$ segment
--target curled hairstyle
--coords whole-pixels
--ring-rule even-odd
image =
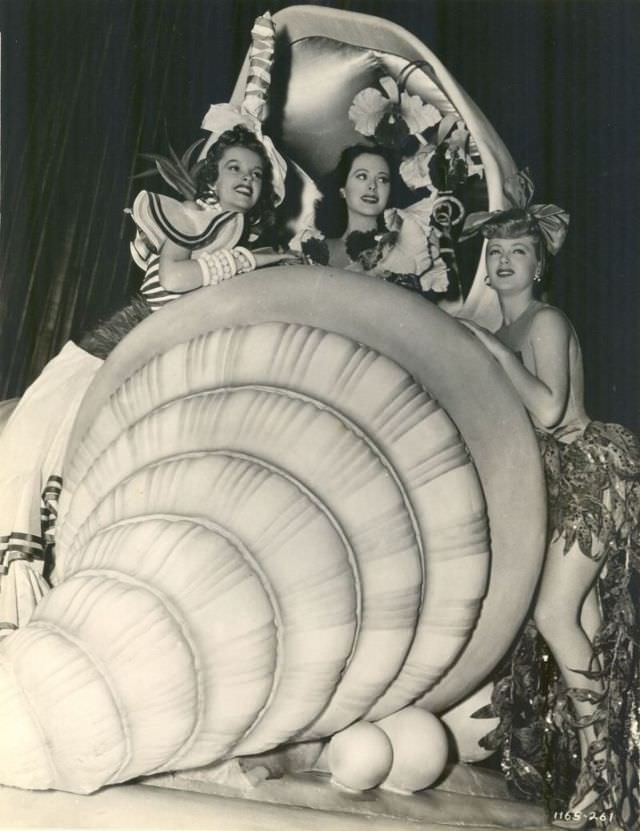
[[[334,170],[323,179],[320,187],[323,197],[317,208],[316,223],[318,228],[329,238],[336,238],[341,236],[347,227],[348,215],[346,204],[344,199],[340,197],[339,191],[345,185],[353,164],[358,157],[365,154],[377,156],[385,160],[389,168],[390,180],[390,194],[387,206],[395,204],[399,185],[397,172],[398,164],[393,152],[383,147],[358,144],[344,149]],[[381,212],[378,222],[380,226],[383,221]]]
[[[273,172],[271,162],[263,145],[254,133],[243,125],[238,125],[222,133],[209,149],[196,178],[196,199],[204,198],[210,195],[218,179],[219,173],[219,163],[226,150],[235,147],[243,147],[256,153],[261,159],[263,166],[263,176],[261,193],[255,206],[246,214],[249,226],[260,224],[261,228],[270,227],[274,224],[274,210],[276,197],[273,185]]]
[[[520,237],[528,236],[533,238],[536,255],[540,264],[541,273],[545,273],[547,265],[547,252],[545,242],[537,221],[526,209],[517,208],[504,211],[481,227],[482,236],[489,240],[496,238],[510,239]]]

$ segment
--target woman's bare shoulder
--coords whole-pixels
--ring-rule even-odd
[[[573,328],[569,320],[562,310],[552,305],[540,303],[532,317],[529,330],[530,334],[535,337],[553,334],[572,334]]]

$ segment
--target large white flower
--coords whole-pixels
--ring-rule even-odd
[[[438,241],[430,222],[433,207],[438,195],[434,195],[423,199],[404,209],[393,208],[385,211],[385,224],[389,230],[397,233],[395,244],[390,247],[380,262],[379,268],[400,274],[410,273],[420,275],[432,267],[434,259],[439,255]]]
[[[437,108],[430,104],[426,104],[416,95],[411,95],[401,90],[395,80],[388,76],[383,76],[379,81],[384,93],[370,86],[356,95],[349,110],[349,116],[358,132],[366,136],[373,136],[385,116],[390,123],[402,119],[406,125],[409,134],[416,135],[439,123],[442,117]]]
[[[392,231],[400,231],[406,222],[415,223],[426,236],[431,232],[431,218],[434,205],[439,197],[439,193],[434,193],[429,196],[419,200],[405,208],[391,208],[386,210],[384,214],[385,224],[388,229]]]
[[[386,105],[390,102],[376,89],[370,87],[363,90],[355,96],[348,113],[349,117],[354,124],[356,130],[365,136],[372,136],[386,110]]]

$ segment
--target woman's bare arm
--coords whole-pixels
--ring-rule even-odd
[[[162,286],[168,291],[174,293],[181,293],[190,291],[203,286],[203,274],[200,266],[196,260],[191,258],[191,252],[168,239],[161,248],[159,266],[159,279]],[[300,256],[294,252],[278,252],[264,249],[253,254],[257,269],[287,262],[300,262]]]
[[[160,282],[163,288],[170,292],[180,293],[187,292],[200,287],[203,283],[202,270],[196,261],[191,258],[189,250],[167,239],[160,250],[159,270],[158,274]]]
[[[499,362],[511,380],[526,408],[543,427],[551,428],[560,422],[565,411],[568,397],[570,374],[569,354],[570,342],[570,328],[564,316],[557,310],[548,307],[538,311],[533,320],[529,331],[528,344],[531,348],[535,365],[533,370],[526,368],[514,353],[493,335],[472,323],[463,322],[473,331]]]

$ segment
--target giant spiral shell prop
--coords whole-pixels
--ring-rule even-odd
[[[144,774],[194,767],[237,755],[261,752],[287,742],[327,736],[360,719],[377,720],[417,700],[432,710],[447,707],[479,683],[506,649],[525,613],[540,564],[544,537],[544,488],[534,436],[517,397],[493,360],[458,322],[402,289],[366,277],[317,268],[290,267],[254,274],[188,296],[149,317],[121,343],[97,375],[79,412],[65,468],[54,589],[42,600],[29,624],[4,640],[0,648],[0,782],[17,786],[86,792]]]

